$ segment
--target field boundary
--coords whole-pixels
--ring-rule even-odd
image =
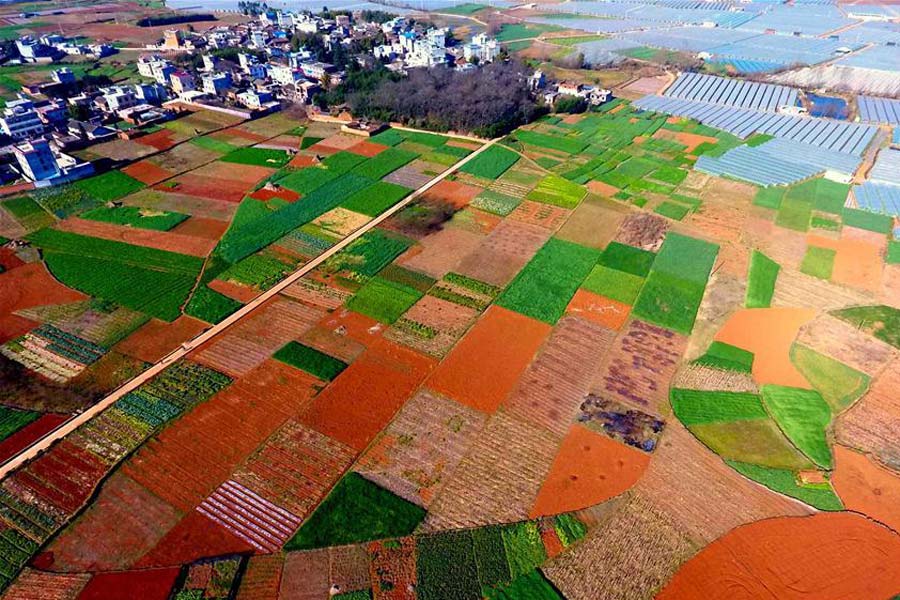
[[[259,295],[221,322],[202,332],[169,353],[139,375],[125,383],[92,406],[63,423],[11,457],[0,465],[0,480],[31,460],[37,458],[40,454],[90,420],[101,413],[127,394],[133,391],[160,373],[172,363],[185,357],[196,348],[206,343],[254,311],[314,269],[361,237],[366,233],[404,208],[467,163],[498,142],[502,137],[486,141],[484,145],[445,170],[402,200],[344,238],[339,242],[285,278],[273,287]]]

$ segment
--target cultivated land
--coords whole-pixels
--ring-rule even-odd
[[[801,194],[808,207],[833,205],[834,188],[817,177],[780,194],[694,170],[696,160],[744,144],[728,133],[617,102],[579,116],[548,116],[489,143],[395,128],[364,141],[298,115],[280,114],[247,123],[207,112],[188,113],[153,136],[91,149],[131,158],[126,167],[65,187],[0,200],[2,235],[29,243],[0,248],[0,458],[0,580],[5,598],[279,598],[676,598],[709,596],[724,588],[802,598],[888,597],[900,590],[897,500],[900,496],[900,410],[895,393],[900,362],[900,305],[888,235],[837,209],[827,229],[785,214],[784,203]],[[275,138],[297,150],[291,153],[265,147]]]

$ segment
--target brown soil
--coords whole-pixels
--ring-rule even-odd
[[[503,401],[550,332],[548,325],[497,306],[492,306],[438,367],[427,381],[428,387],[477,410],[493,414]]]
[[[769,519],[740,527],[708,546],[682,568],[659,595],[659,599],[776,598],[791,599],[888,598],[900,588],[900,572],[884,566],[900,563],[900,537],[882,526],[853,513],[821,513],[810,517]]]
[[[205,257],[216,246],[216,241],[208,238],[197,237],[166,231],[160,231],[135,228],[117,224],[71,217],[57,224],[57,229],[64,231],[161,250],[194,256]]]
[[[733,314],[715,336],[715,340],[733,345],[754,353],[753,372],[754,380],[759,384],[772,384],[809,389],[810,385],[803,375],[794,367],[790,359],[790,349],[801,327],[815,317],[815,311],[810,309],[796,308],[765,308],[761,309],[743,309]]]
[[[831,483],[846,508],[866,515],[893,529],[895,532],[900,531],[900,475],[880,466],[864,455],[839,445],[834,445],[835,468]]]
[[[649,455],[634,448],[627,446],[579,425],[573,425],[562,444],[528,517],[533,518],[581,509],[601,503],[630,489],[642,476],[650,461]]]
[[[190,340],[208,327],[205,323],[191,317],[184,315],[170,323],[164,322],[154,318],[115,346],[114,350],[149,363],[154,363],[186,341]]]

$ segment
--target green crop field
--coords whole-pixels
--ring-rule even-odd
[[[813,464],[791,444],[771,418],[761,418],[699,423],[688,426],[691,433],[712,451],[724,459],[776,468],[794,470],[809,470],[814,468]]]
[[[140,190],[146,186],[142,183],[120,171],[109,171],[104,174],[76,181],[73,185],[92,198],[105,202],[116,200]]]
[[[410,534],[425,516],[425,510],[395,495],[355,473],[351,472],[340,480],[331,492],[304,523],[291,540],[285,546],[286,550],[301,550],[358,543]]]
[[[705,354],[697,358],[694,363],[719,369],[747,373],[751,372],[754,359],[753,353],[719,341],[714,341],[710,345]]]
[[[748,275],[748,281],[745,302],[746,308],[766,308],[770,307],[780,267],[777,263],[758,251],[754,250],[751,257]]]
[[[810,203],[788,198],[784,198],[782,201],[777,213],[775,223],[780,226],[797,231],[806,232],[809,228],[812,211],[812,207]]]
[[[55,220],[52,215],[48,212],[31,197],[27,196],[22,196],[3,201],[0,205],[8,212],[14,216],[16,220],[28,231],[33,231],[47,226],[53,224]]]
[[[218,139],[207,136],[200,137],[195,137],[190,140],[190,143],[201,148],[219,153],[220,154],[229,154],[238,148],[238,147]]]
[[[891,232],[893,225],[893,217],[851,208],[843,208],[842,215],[844,225],[872,231],[877,233],[888,234]]]
[[[481,588],[478,576],[478,568],[470,532],[465,530],[443,532],[417,537],[417,555],[416,566],[417,576],[416,595],[419,600],[444,600],[452,598],[481,598]]]
[[[690,207],[680,203],[669,201],[664,201],[654,209],[654,212],[661,215],[674,220],[679,221],[683,220],[691,211]]]
[[[640,318],[684,334],[689,334],[693,328],[694,323],[705,289],[703,285],[676,277],[660,271],[653,270],[647,278],[635,304],[633,314]]]
[[[802,452],[818,465],[825,468],[831,468],[832,460],[826,433],[832,414],[829,405],[817,391],[771,385],[762,386],[762,396],[766,407],[787,437]]]
[[[887,264],[900,264],[900,241],[888,241],[888,247],[885,259]]]
[[[576,290],[591,270],[599,257],[599,251],[555,238],[551,238],[522,270],[497,300],[498,305],[553,325],[561,317]]]
[[[357,192],[346,199],[340,206],[343,208],[373,217],[377,216],[401,200],[412,191],[408,188],[395,184],[381,181],[377,181],[372,185]]]
[[[339,375],[348,365],[344,362],[308,346],[292,341],[285,345],[274,354],[273,358],[302,370],[324,381],[330,381]]]
[[[849,192],[850,186],[820,177],[811,179],[788,188],[785,197],[789,199],[806,202],[812,205],[814,209],[823,212],[840,215]]]
[[[549,583],[539,570],[535,569],[526,574],[520,576],[507,585],[501,586],[488,590],[485,597],[489,600],[563,600],[563,596]]]
[[[353,173],[366,177],[373,180],[377,180],[382,178],[417,158],[417,154],[406,150],[395,148],[389,148],[355,167]]]
[[[80,218],[129,226],[144,229],[160,231],[168,231],[188,218],[189,215],[175,212],[157,211],[130,206],[104,207],[93,209],[82,214]]]
[[[347,303],[347,308],[354,311],[365,315],[386,324],[391,324],[397,321],[423,294],[419,291],[404,285],[376,277],[366,283]]]
[[[809,382],[822,396],[836,414],[846,409],[865,393],[871,380],[867,375],[852,368],[836,360],[800,344],[794,344],[791,350],[791,359],[793,363]]]
[[[499,32],[496,36],[496,39],[501,42],[506,42],[514,40],[533,38],[537,37],[543,33],[563,30],[562,28],[554,25],[522,24],[504,24]]]
[[[374,276],[408,248],[413,243],[404,237],[378,229],[374,229],[367,232],[339,253],[329,259],[323,267],[328,272],[350,271],[362,278]]]
[[[292,158],[290,154],[284,150],[265,148],[246,147],[233,150],[221,158],[223,162],[276,168],[280,168],[289,162]]]
[[[287,274],[295,270],[297,263],[286,258],[282,255],[278,255],[264,251],[251,255],[230,266],[219,275],[219,279],[241,283],[262,290],[268,290]]]
[[[195,257],[48,229],[44,229],[29,236],[30,241],[42,249],[49,269],[60,281],[87,294],[115,302],[129,308],[169,321],[173,320],[181,314],[180,308],[189,294],[200,271],[202,260]]]
[[[320,164],[331,172],[341,174],[347,173],[355,167],[367,161],[367,158],[358,154],[345,151],[340,151],[325,158]]]
[[[570,154],[577,154],[583,151],[589,145],[584,140],[577,138],[555,136],[541,133],[529,130],[518,130],[510,136],[520,142],[529,145]]]
[[[900,349],[900,310],[889,306],[881,305],[867,306],[855,307],[834,311],[833,315],[852,324],[856,327],[895,347]]]
[[[490,7],[487,5],[475,3],[465,3],[447,8],[440,9],[439,12],[449,14],[466,15],[470,15]]]
[[[754,197],[753,204],[762,207],[778,210],[780,207],[786,192],[786,188],[774,186],[759,189]]]
[[[586,194],[586,189],[583,187],[557,175],[548,175],[540,181],[534,189],[526,195],[526,199],[549,204],[564,208],[571,209],[575,208],[581,200]]]
[[[498,178],[519,160],[519,156],[514,152],[498,145],[494,145],[482,152],[477,156],[461,167],[460,171],[479,177],[493,180]]]
[[[688,426],[703,423],[758,419],[769,417],[758,394],[739,392],[691,390],[674,388],[670,392],[670,398],[673,410],[681,422]]]
[[[648,275],[656,255],[652,252],[617,242],[612,242],[607,245],[600,258],[599,264],[614,269],[642,277]]]
[[[185,309],[185,314],[192,316],[208,323],[215,324],[223,320],[241,307],[241,303],[209,288],[205,285],[201,285],[194,292]]]
[[[633,304],[639,293],[644,283],[644,279],[639,276],[600,265],[596,265],[584,281],[582,287],[589,291],[629,305]]]
[[[0,406],[0,441],[4,440],[17,431],[41,417],[41,413],[32,411],[23,410],[2,406]]]
[[[714,264],[718,251],[718,245],[669,231],[652,267],[652,271],[661,272],[695,283],[705,286],[707,280]]]
[[[788,470],[769,468],[761,466],[733,461],[727,461],[730,466],[743,475],[775,491],[797,499],[822,511],[838,511],[843,509],[842,503],[828,484],[820,485],[798,483],[797,475],[793,472]]]
[[[832,273],[836,251],[831,249],[814,246],[809,246],[800,267],[801,272],[825,280],[829,280]]]

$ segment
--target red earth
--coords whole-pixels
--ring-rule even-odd
[[[475,409],[492,414],[507,396],[551,330],[549,325],[497,306],[491,306],[469,332],[450,353],[427,381],[428,387]]]
[[[167,600],[179,574],[180,568],[149,570],[106,573],[95,575],[84,588],[76,600],[133,600],[137,599],[146,600]]]
[[[707,600],[776,599],[843,600],[851,598],[890,598],[900,590],[900,570],[889,567],[900,564],[900,536],[885,527],[854,513],[817,513],[808,517],[787,517],[768,519],[739,527],[712,543],[683,565],[658,596],[658,600]]]

